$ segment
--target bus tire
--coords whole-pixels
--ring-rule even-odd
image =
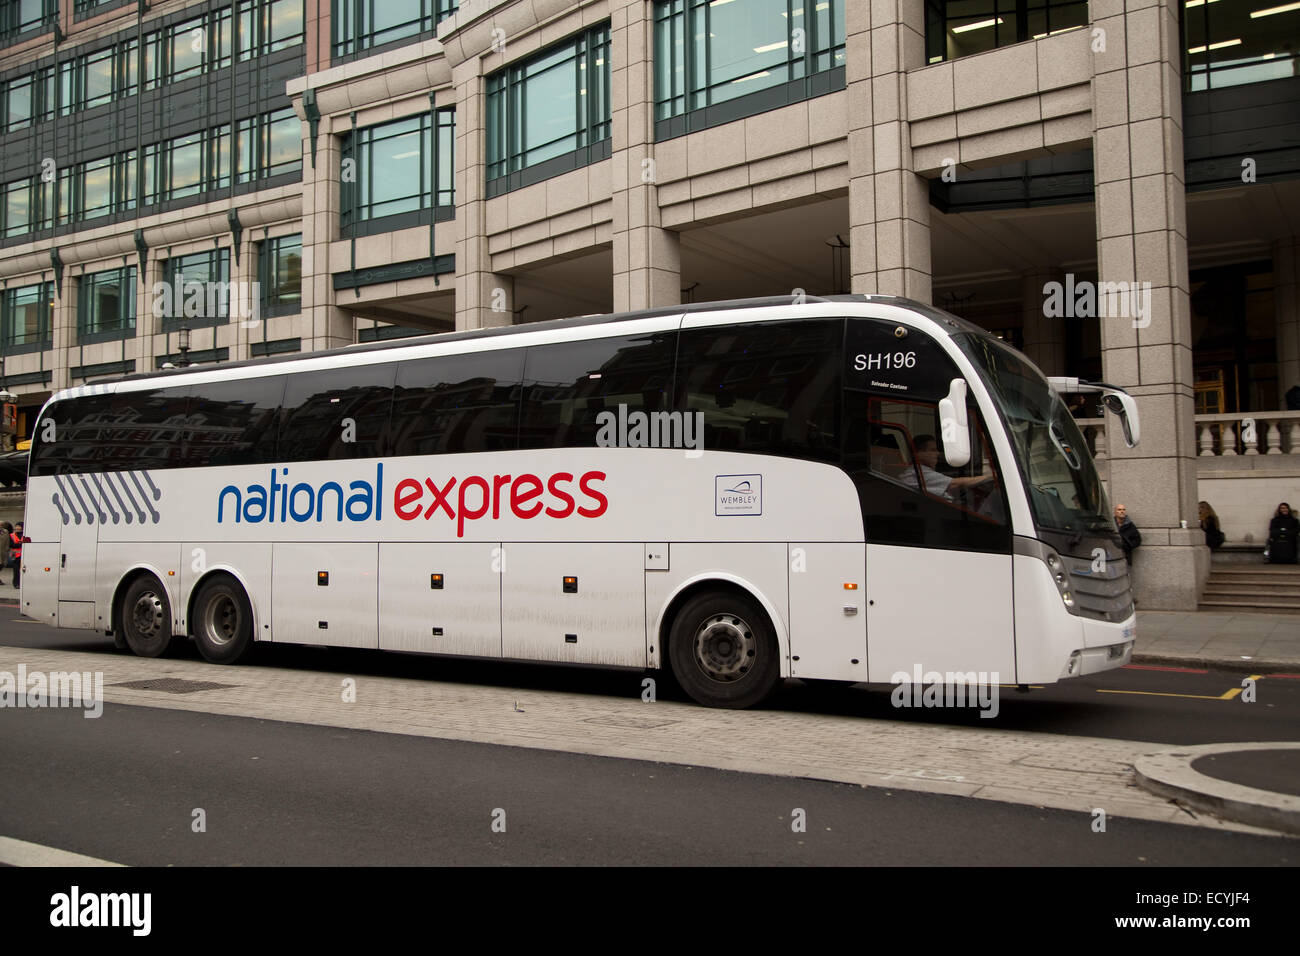
[[[251,605],[241,585],[228,575],[218,575],[204,583],[195,599],[191,625],[199,651],[208,662],[220,664],[235,664],[247,654],[253,642],[253,625]]]
[[[121,630],[127,646],[138,656],[151,658],[164,656],[170,648],[172,637],[170,604],[166,590],[153,575],[141,575],[130,584],[123,596],[120,614]]]
[[[689,600],[675,616],[669,638],[669,656],[674,676],[689,696],[699,703],[711,707],[740,709],[757,705],[771,695],[780,682],[779,647],[774,630],[766,613],[755,600],[738,592],[729,590],[705,592]]]

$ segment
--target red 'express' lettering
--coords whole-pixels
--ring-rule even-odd
[[[589,503],[579,505],[570,489],[574,474],[558,471],[545,480],[535,474],[494,475],[489,478],[475,475],[463,479],[449,478],[441,487],[430,477],[420,481],[413,478],[402,479],[395,487],[393,500],[394,512],[401,520],[410,521],[422,514],[428,521],[439,509],[456,522],[457,536],[463,538],[466,523],[487,516],[490,507],[493,520],[499,518],[503,499],[516,517],[526,520],[536,517],[544,511],[550,518],[566,518],[576,512],[583,517],[594,518],[603,515],[608,507],[608,497],[593,485],[607,479],[606,473],[592,470],[578,478],[578,487]]]

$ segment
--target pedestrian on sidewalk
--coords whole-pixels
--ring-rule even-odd
[[[11,551],[11,536],[14,530],[13,526],[9,521],[0,522],[0,569],[10,567]]]
[[[1198,505],[1199,519],[1201,528],[1205,534],[1206,542],[1211,551],[1217,550],[1224,542],[1226,537],[1221,529],[1218,517],[1213,508],[1205,501],[1200,501]]]
[[[1121,545],[1124,551],[1126,562],[1131,563],[1133,550],[1141,545],[1141,536],[1139,531],[1128,516],[1126,506],[1118,503],[1114,508],[1114,514],[1117,528],[1121,538]]]
[[[23,532],[24,526],[22,522],[18,522],[8,536],[10,543],[9,559],[13,569],[12,584],[15,589],[20,588],[20,578],[22,554]]]
[[[1268,541],[1265,551],[1266,560],[1270,563],[1281,564],[1297,564],[1297,541],[1300,537],[1300,522],[1292,512],[1288,503],[1280,503],[1270,524]]]

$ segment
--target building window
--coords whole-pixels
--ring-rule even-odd
[[[0,0],[0,42],[8,42],[18,38],[22,34],[52,27],[58,15],[58,0]]]
[[[707,0],[669,0],[655,5],[655,136],[660,140],[716,125],[827,93],[844,87],[845,41],[844,0],[752,0],[746,3],[718,3]]]
[[[491,197],[609,157],[610,128],[610,31],[608,23],[576,36],[487,77],[487,195]]]
[[[299,313],[301,305],[302,234],[288,236],[268,239],[259,244],[259,279],[261,294],[261,313],[264,318]]]
[[[291,106],[279,111],[240,120],[237,126],[236,149],[236,181],[242,183],[287,173],[300,172],[302,148],[301,124]]]
[[[80,278],[77,308],[78,341],[85,343],[133,336],[135,328],[135,309],[136,267],[130,266],[84,275]]]
[[[4,290],[0,295],[0,344],[7,350],[26,347],[33,349],[48,348],[51,344],[51,319],[54,291],[52,281]]]
[[[145,39],[145,89],[153,89],[166,84],[196,77],[207,71],[229,66],[232,61],[232,16],[230,7],[225,7],[151,33]]]
[[[159,309],[162,319],[161,331],[173,331],[184,326],[188,327],[224,324],[230,315],[229,249],[219,249],[166,259],[163,264],[163,282],[169,288],[163,292]]]
[[[354,58],[373,49],[412,40],[435,36],[437,23],[455,13],[458,8],[458,0],[332,0],[333,58]]]
[[[342,225],[346,237],[374,231],[386,231],[450,217],[455,205],[454,182],[455,110],[448,108],[425,113],[388,123],[356,130],[344,138],[342,153],[343,168]],[[377,223],[373,229],[359,228],[366,223]],[[436,215],[437,209],[447,210],[445,215]]]
[[[1189,92],[1253,83],[1295,76],[1300,66],[1300,5],[1282,0],[1262,0],[1257,4],[1212,0],[1186,0],[1183,11],[1184,55],[1183,72],[1185,89]]]
[[[36,179],[30,178],[5,184],[0,191],[0,234],[7,238],[22,235],[35,228],[33,202]]]
[[[304,0],[241,0],[238,6],[239,28],[238,50],[241,61],[290,47],[304,41]]]
[[[928,63],[937,63],[1033,39],[1038,39],[1086,25],[1090,21],[1086,0],[926,0],[926,47]]]

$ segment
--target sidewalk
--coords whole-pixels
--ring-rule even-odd
[[[1300,614],[1237,613],[1202,611],[1139,611],[1133,661],[1139,663],[1160,663],[1186,666],[1221,667],[1247,672],[1300,671]]]

